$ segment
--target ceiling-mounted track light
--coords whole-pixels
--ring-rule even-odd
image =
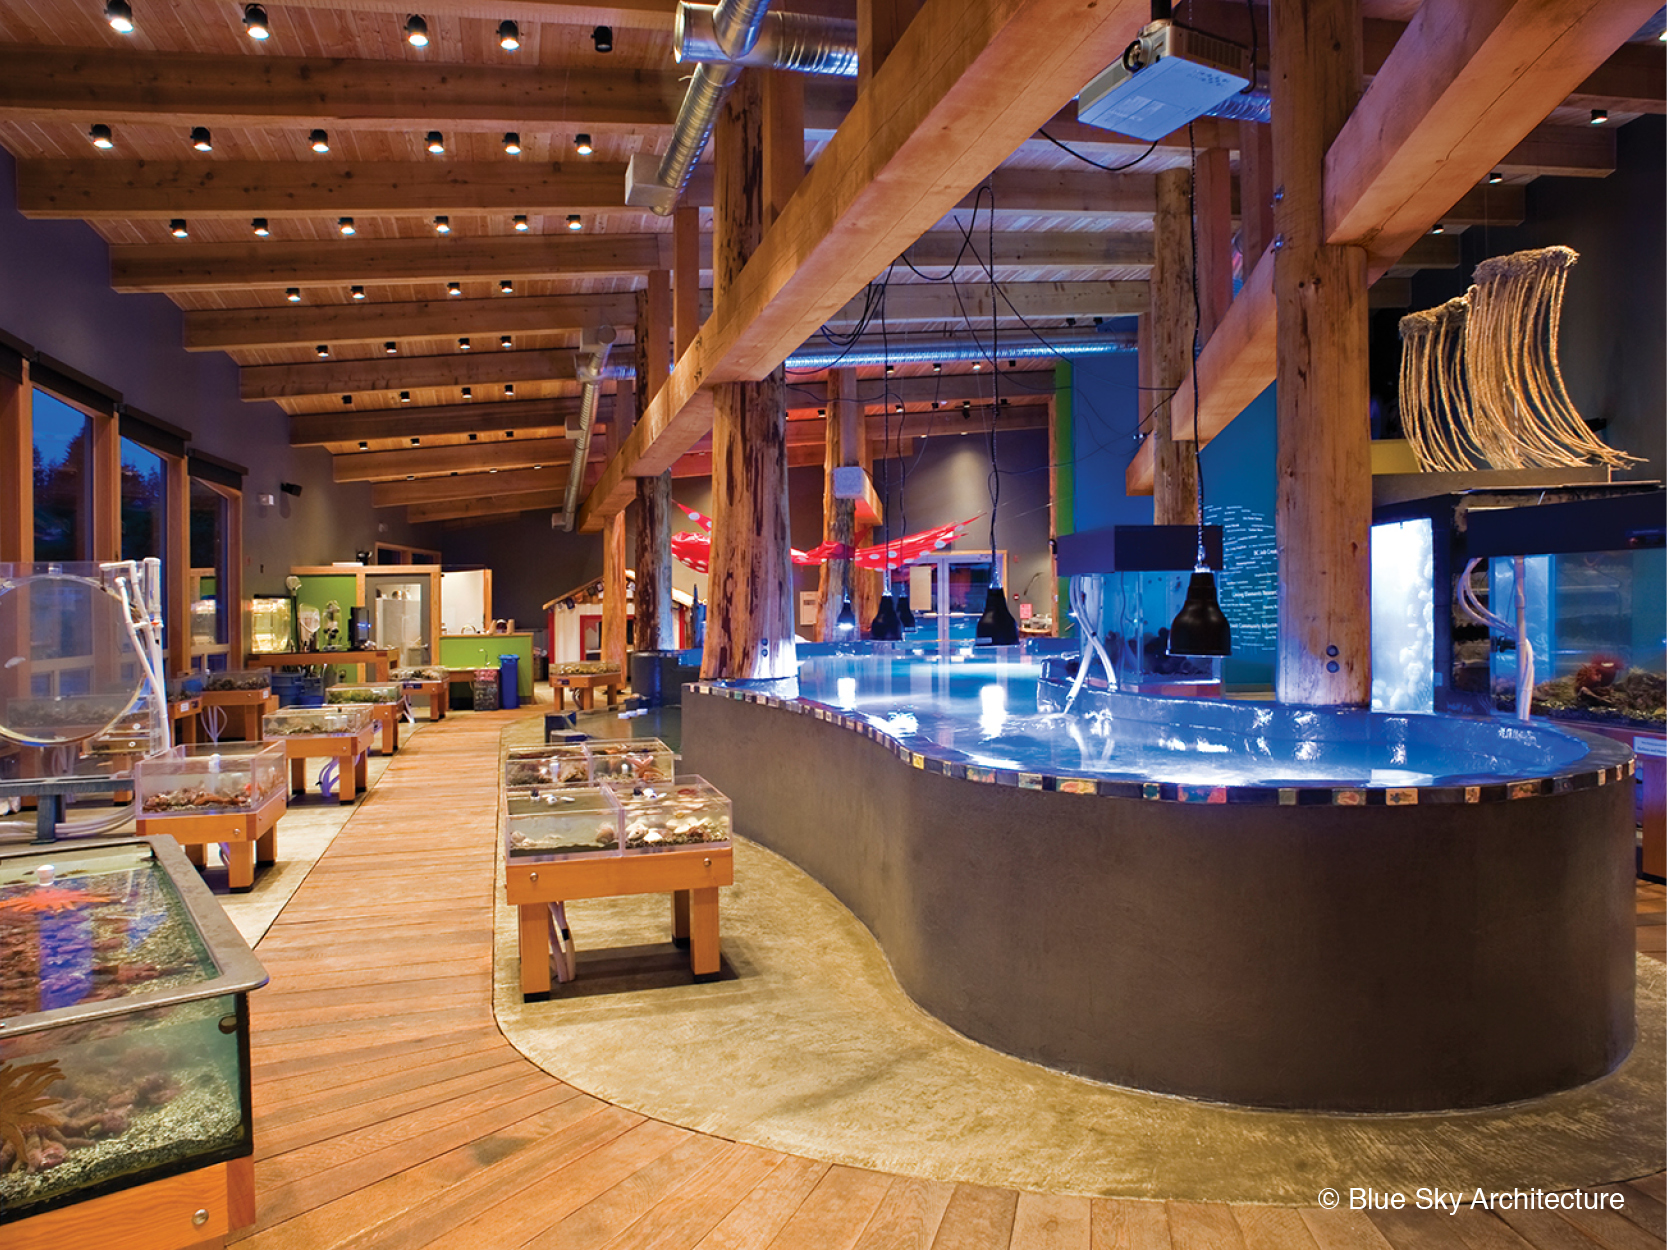
[[[503,149],[507,155],[517,156],[523,153],[518,132],[506,132],[503,137]]]
[[[457,341],[457,346],[460,351],[467,351],[471,349],[471,340],[467,337],[459,337]]]
[[[126,0],[108,0],[105,6],[104,15],[109,25],[119,33],[130,34],[135,30],[131,7]]]
[[[583,156],[590,156],[594,150],[591,137],[588,133],[580,133],[575,136],[574,144],[576,153]]]
[[[193,128],[190,133],[189,139],[192,147],[199,152],[211,152],[213,147],[210,129],[199,126]]]
[[[513,398],[515,394],[515,388],[513,383],[509,383],[504,385],[504,394],[506,398]]]
[[[451,297],[462,296],[461,283],[454,281],[447,283],[447,294]]]
[[[527,215],[523,214],[516,214],[513,218],[513,227],[516,232],[524,233],[530,231],[530,223]]]
[[[353,300],[360,301],[366,299],[366,295],[364,287],[360,285],[353,285],[350,289],[350,295]]]
[[[504,20],[498,26],[497,35],[500,47],[507,51],[517,51],[521,46],[517,22],[510,20]]]
[[[514,290],[513,280],[504,279],[500,281],[499,286],[500,293],[507,295],[513,294]]]
[[[449,222],[449,217],[445,215],[436,215],[433,219],[433,227],[436,233],[440,235],[447,235],[452,231]]]
[[[356,232],[356,228],[352,217],[345,216],[338,219],[338,229],[340,234],[344,236],[353,236]]]
[[[425,49],[429,43],[428,30],[425,20],[419,14],[411,14],[405,24],[404,31],[407,42],[412,46]]]
[[[188,229],[185,219],[171,219],[169,226],[169,233],[174,237],[178,239],[184,239],[188,237]]]
[[[1599,108],[1593,108],[1590,114],[1590,124],[1595,125],[1601,125],[1606,124],[1609,120],[1609,114],[1607,109]]]
[[[269,237],[271,232],[266,218],[262,217],[258,217],[251,220],[251,228],[254,235],[262,238]]]
[[[314,152],[320,154],[327,154],[330,150],[327,132],[323,129],[313,129],[309,136],[309,145]]]
[[[425,141],[426,150],[431,154],[444,154],[446,150],[442,133],[436,130],[427,131]]]
[[[301,301],[301,293],[299,288],[291,287],[286,289],[285,295],[288,302],[297,303]]]
[[[462,386],[462,400],[472,400],[473,396],[472,386]]]
[[[500,336],[500,347],[507,350],[512,348],[512,337],[507,334]]]
[[[320,344],[315,347],[315,354],[321,359],[328,358],[330,352],[327,344]]]
[[[401,403],[409,403],[411,400],[411,396],[409,391],[401,391],[399,397]]]
[[[89,139],[94,146],[102,150],[111,150],[114,145],[111,127],[106,124],[95,124],[90,127],[88,134]]]
[[[262,4],[250,3],[244,6],[243,24],[249,37],[263,42],[270,37],[270,29],[266,12]]]
[[[611,26],[599,25],[594,28],[591,35],[595,49],[598,53],[609,53],[613,51],[613,34]]]
[[[341,396],[341,401],[343,405],[350,405],[354,402],[352,394],[345,394]]]
[[[384,351],[386,355],[397,355],[398,351],[396,341],[386,341],[384,345]]]
[[[569,214],[566,220],[567,227],[569,231],[576,232],[582,230],[582,220],[579,214]]]

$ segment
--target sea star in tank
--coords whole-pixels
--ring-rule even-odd
[[[16,912],[26,914],[49,914],[116,901],[115,896],[105,895],[54,886],[36,886],[22,893],[0,901],[0,912]]]

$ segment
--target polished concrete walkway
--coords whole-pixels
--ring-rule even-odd
[[[527,1061],[506,1043],[491,1015],[498,732],[524,712],[458,716],[413,736],[302,883],[257,947],[273,983],[252,997],[259,1223],[235,1239],[256,1247],[628,1247],[841,1250],[858,1247],[972,1248],[1257,1247],[1535,1247],[1580,1250],[1661,1246],[1666,1191],[1661,1173],[1613,1189],[1626,1200],[1622,1212],[1359,1212],[1194,1202],[1086,1198],[921,1179],[833,1164],[674,1127],[586,1095]],[[1661,895],[1641,898],[1641,919],[1659,947]]]

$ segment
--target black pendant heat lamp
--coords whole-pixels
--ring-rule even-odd
[[[1187,595],[1182,607],[1171,624],[1167,650],[1171,656],[1231,656],[1231,625],[1219,606],[1214,573],[1207,568],[1198,568],[1191,575]]]
[[[893,596],[887,593],[881,598],[878,610],[870,626],[869,635],[873,641],[902,641],[902,627],[897,613]]]
[[[897,596],[897,612],[900,623],[902,629],[907,630],[915,628],[916,620],[911,608],[909,593],[905,591]]]
[[[991,585],[987,590],[985,608],[977,623],[975,631],[975,643],[981,645],[1008,646],[1017,645],[1019,638],[1018,625],[1007,606],[1004,591],[999,585]]]
[[[840,638],[849,638],[853,636],[857,628],[857,623],[853,607],[850,598],[846,595],[836,619],[836,630]]]

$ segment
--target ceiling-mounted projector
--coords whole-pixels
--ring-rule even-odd
[[[1241,45],[1159,18],[1144,28],[1119,60],[1093,79],[1080,93],[1077,114],[1080,121],[1152,143],[1214,109],[1249,85],[1251,69],[1249,51]]]

